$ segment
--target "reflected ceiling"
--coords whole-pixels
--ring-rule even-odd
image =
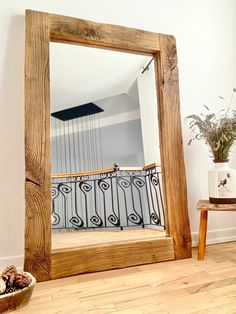
[[[152,57],[93,48],[88,47],[54,43],[50,43],[50,61],[51,101],[52,105],[51,111],[53,112],[81,105],[92,102],[105,110],[105,116],[109,116],[139,109],[138,108],[138,96],[136,82],[137,77],[148,63]]]

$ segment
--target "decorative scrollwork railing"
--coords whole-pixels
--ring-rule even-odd
[[[74,174],[52,175],[52,229],[78,229],[107,228],[118,228],[122,229],[127,227],[155,225],[164,227],[164,211],[160,177],[161,175],[160,166],[153,164],[143,168],[119,168],[117,167],[91,173]]]

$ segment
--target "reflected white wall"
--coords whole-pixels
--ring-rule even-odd
[[[143,142],[144,154],[145,165],[152,164],[150,163],[160,162],[160,147],[158,125],[157,100],[156,87],[156,81],[154,67],[154,60],[149,67],[144,73],[140,73],[137,79],[139,96],[140,112],[142,131]]]

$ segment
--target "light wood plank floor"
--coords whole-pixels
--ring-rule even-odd
[[[67,232],[52,232],[52,250],[68,249],[75,248],[80,248],[110,244],[119,243],[130,242],[128,241],[150,240],[166,236],[165,231],[161,231],[157,229],[144,228],[142,229],[128,229],[121,231],[113,230],[115,231],[89,231]]]
[[[84,313],[104,314],[108,313],[125,314],[137,314],[192,313],[196,314],[202,313],[223,314],[236,313],[236,242],[207,246],[205,260],[200,262],[196,258],[196,248],[192,259],[158,263],[124,269],[77,276],[37,284],[30,304],[24,308],[13,312],[19,314],[80,314]]]

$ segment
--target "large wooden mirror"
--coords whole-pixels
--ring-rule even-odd
[[[186,182],[182,141],[179,101],[178,72],[175,39],[171,36],[118,26],[96,23],[75,18],[26,10],[25,94],[25,140],[26,182],[25,186],[26,204],[25,249],[25,270],[32,272],[39,281],[47,280],[80,273],[135,265],[145,263],[191,257],[191,240],[187,206]],[[146,58],[148,64],[153,58],[153,67],[156,78],[156,90],[158,101],[158,116],[163,197],[165,212],[165,237],[150,240],[141,239],[130,242],[128,246],[117,242],[111,246],[98,244],[98,248],[89,246],[84,249],[74,247],[70,249],[66,248],[62,250],[52,249],[51,214],[58,215],[52,207],[52,199],[51,195],[52,183],[60,188],[64,179],[70,178],[69,183],[74,186],[84,184],[86,180],[81,181],[82,174],[72,171],[63,176],[51,170],[51,147],[56,146],[56,140],[51,139],[52,132],[57,140],[61,136],[55,133],[61,131],[61,124],[55,119],[51,124],[51,116],[52,110],[50,98],[50,42],[65,44],[85,46],[90,49],[95,48],[106,49],[121,53],[135,54]],[[143,167],[131,170],[139,170],[146,177],[154,166],[143,165]],[[117,183],[117,170],[120,174],[127,169],[118,169],[108,168],[105,172],[112,176],[115,173]],[[104,170],[100,172],[92,175],[104,175]],[[74,127],[67,124],[68,130]],[[99,179],[93,179],[95,184]],[[54,131],[50,128],[55,125]],[[147,104],[146,111],[150,109]],[[66,271],[66,267],[71,269]]]

